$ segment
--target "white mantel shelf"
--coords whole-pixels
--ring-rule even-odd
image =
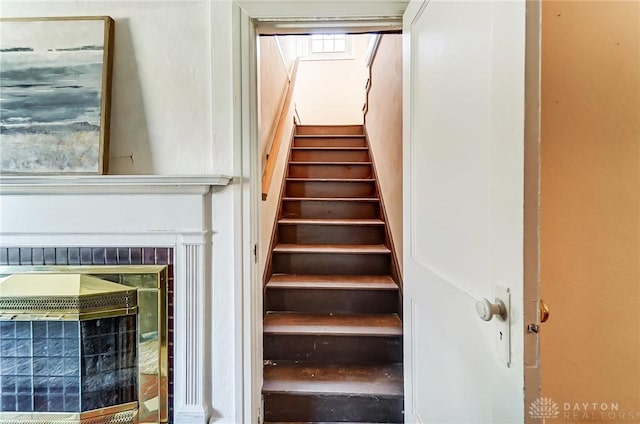
[[[131,175],[68,176],[0,176],[0,195],[9,194],[39,195],[44,194],[139,194],[154,193],[175,194],[198,193],[203,194],[229,185],[233,178],[223,175],[197,176]]]

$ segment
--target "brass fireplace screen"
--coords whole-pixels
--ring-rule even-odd
[[[90,266],[0,266],[0,277],[26,273],[65,273],[84,274],[138,289],[138,347],[139,423],[168,423],[168,328],[167,305],[167,265],[117,266],[88,265]],[[18,390],[17,385],[13,390]]]

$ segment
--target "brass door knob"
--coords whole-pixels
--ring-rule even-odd
[[[546,322],[549,318],[550,314],[550,311],[548,307],[541,298],[539,304],[540,322],[542,323]]]

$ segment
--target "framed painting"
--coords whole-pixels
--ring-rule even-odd
[[[108,170],[108,160],[111,77],[112,70],[114,21],[108,16],[95,17],[27,18],[0,19],[0,174],[105,174]]]

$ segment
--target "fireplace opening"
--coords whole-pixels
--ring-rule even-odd
[[[0,278],[0,381],[1,386],[0,421],[7,423],[87,423],[108,422],[135,423],[138,406],[138,350],[137,289],[83,274],[31,274],[23,273]]]
[[[139,408],[138,421],[142,423],[169,423],[173,412],[173,263],[173,249],[169,248],[13,248],[14,259],[17,251],[30,250],[28,257],[37,261],[41,256],[44,260],[48,250],[50,260],[55,256],[62,265],[29,264],[24,258],[28,255],[20,251],[23,260],[21,264],[0,265],[0,277],[17,274],[29,273],[33,274],[70,273],[86,275],[137,289],[138,317],[138,335],[137,339],[139,388],[138,395]],[[75,256],[72,252],[77,252],[79,260],[84,252],[90,251],[91,255],[85,254],[85,259],[90,258],[101,265],[69,265]],[[105,265],[105,255],[109,252],[116,252],[116,257],[121,264]],[[10,251],[1,255],[10,260],[11,250],[3,247],[0,251]],[[131,264],[132,259],[136,262],[157,262],[152,265]],[[58,253],[63,249],[66,255]]]

